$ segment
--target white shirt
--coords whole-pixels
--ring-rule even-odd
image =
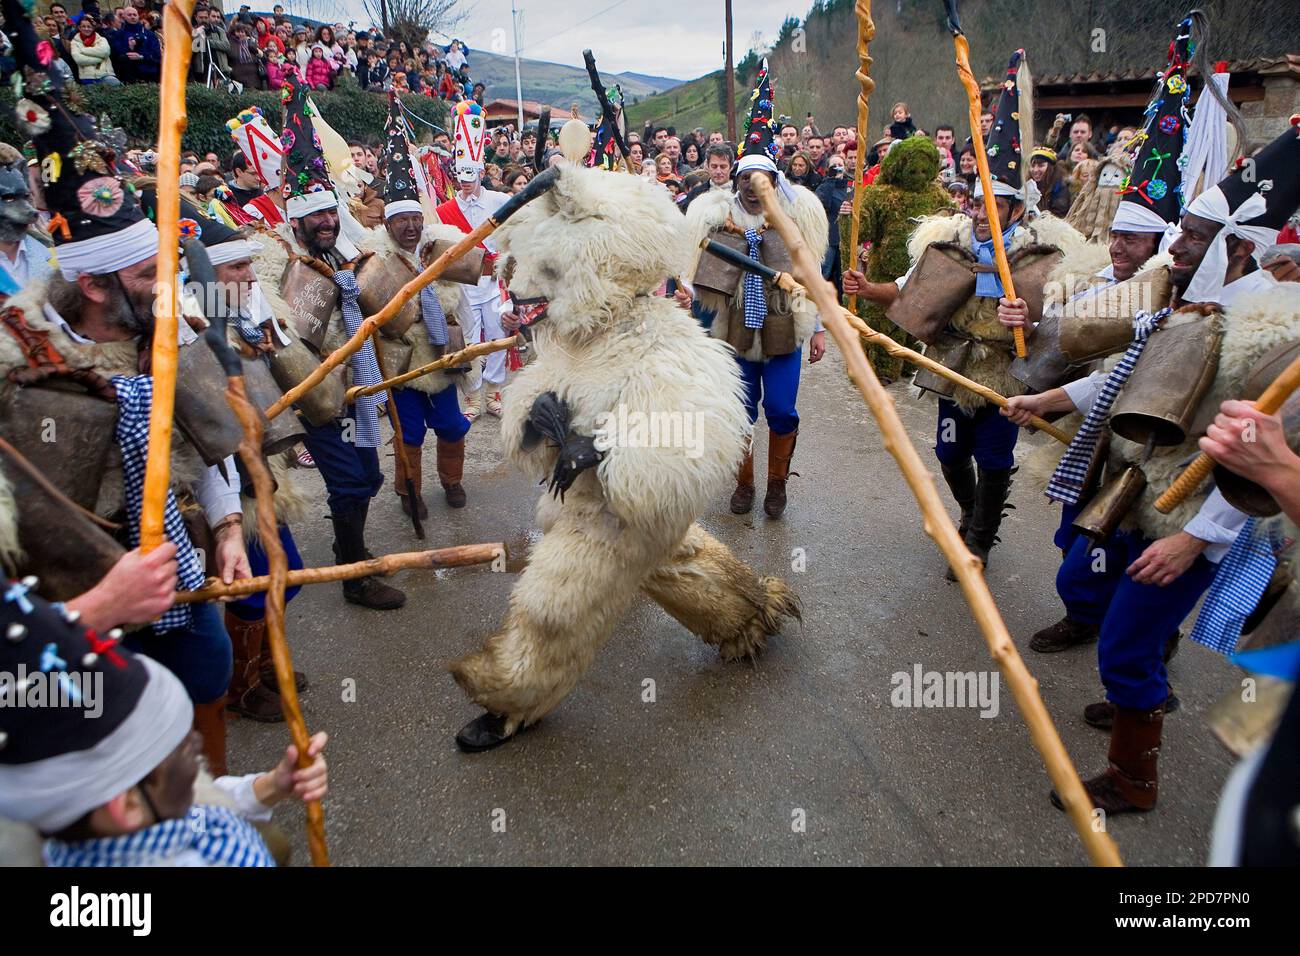
[[[504,193],[486,189],[480,185],[478,193],[467,198],[458,191],[455,196],[455,202],[472,229],[480,226],[507,201],[510,197]],[[475,287],[465,290],[472,305],[480,305],[499,296],[499,286],[496,278],[492,276],[482,276]],[[489,237],[483,244],[492,252],[496,251]]]
[[[51,250],[30,235],[24,235],[18,244],[14,259],[10,260],[7,255],[0,253],[0,269],[3,269],[20,289],[25,287],[29,282],[42,281],[51,274],[52,268],[49,261]]]

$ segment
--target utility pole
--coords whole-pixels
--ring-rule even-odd
[[[725,70],[726,86],[726,118],[729,142],[736,145],[737,139],[735,108],[735,90],[733,36],[732,0],[725,0],[726,34]]]
[[[517,104],[517,128],[522,139],[524,121],[519,50],[519,36],[518,13],[515,0],[512,0],[512,22],[514,37],[514,52]],[[544,134],[539,129],[538,133],[539,139]]]
[[[387,39],[389,35],[389,26],[387,0],[380,0],[381,13],[382,29]]]

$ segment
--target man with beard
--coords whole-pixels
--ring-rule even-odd
[[[99,493],[101,512],[122,516],[128,547],[138,547],[153,381],[147,369],[153,326],[158,232],[130,190],[110,173],[114,152],[102,144],[92,120],[67,108],[57,84],[41,89],[36,83],[16,112],[20,128],[32,137],[39,159],[80,149],[81,162],[63,164],[62,175],[45,187],[59,269],[47,282],[31,281],[6,303],[0,322],[0,365],[12,376],[20,374],[36,388],[46,376],[63,377],[69,369],[80,370],[78,380],[117,406],[114,440],[121,454],[121,500],[114,500],[115,483],[105,482]],[[178,676],[194,704],[194,723],[215,773],[225,767],[224,699],[231,672],[231,647],[216,604],[175,605],[150,626],[128,636],[124,642],[158,660]],[[215,538],[213,565],[226,583],[250,575],[243,539],[238,477],[232,457],[208,468],[176,429],[171,472],[177,481],[189,481]],[[168,490],[164,515],[164,534],[176,548],[178,590],[193,590],[204,584],[204,566],[191,541],[172,490]],[[41,72],[25,11],[15,0],[4,0],[3,13],[21,66]],[[78,460],[82,450],[69,444],[67,467],[46,475],[55,485],[92,464]],[[196,337],[183,321],[177,331],[183,348]]]
[[[294,252],[320,263],[320,268],[330,270],[340,293],[340,307],[330,316],[325,348],[326,353],[354,334],[363,319],[358,301],[359,291],[352,268],[361,253],[341,232],[339,203],[314,135],[310,113],[306,110],[307,87],[292,75],[285,82],[290,92],[285,104],[286,127],[298,130],[286,148],[287,217],[288,235]],[[337,418],[317,427],[304,418],[305,444],[325,482],[335,538],[334,549],[338,563],[355,563],[370,557],[365,542],[365,528],[370,502],[384,484],[378,456],[380,440],[377,408],[388,398],[382,391],[343,408]],[[405,604],[405,593],[370,576],[342,583],[345,601],[378,611],[397,609]],[[353,384],[368,385],[381,381],[372,341],[367,341],[349,360]]]

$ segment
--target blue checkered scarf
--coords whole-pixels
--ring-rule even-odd
[[[359,396],[355,401],[356,427],[354,443],[358,448],[377,448],[380,443],[378,407],[387,401],[387,393],[382,391],[372,395]],[[342,269],[335,272],[333,278],[341,293],[341,311],[349,337],[355,335],[364,320],[358,302],[360,291],[352,271]],[[361,347],[351,358],[354,384],[360,386],[373,385],[383,381],[372,341],[368,337]]]
[[[1230,549],[1221,561],[1191,634],[1191,639],[1226,656],[1233,654],[1244,623],[1257,606],[1271,579],[1277,564],[1277,554],[1282,547],[1281,534],[1274,527],[1261,527],[1260,519],[1253,517],[1246,521]]]
[[[762,329],[767,312],[767,304],[763,278],[755,273],[746,271],[742,286],[744,302],[744,324],[747,329]],[[762,235],[754,228],[745,231],[749,258],[759,259],[759,248],[763,240]]]
[[[268,849],[256,829],[236,813],[223,807],[196,804],[184,818],[166,820],[140,831],[119,836],[68,842],[51,839],[46,841],[43,851],[46,864],[51,867],[121,867],[166,866],[186,852],[194,851],[210,866],[237,867],[271,867],[275,865]]]
[[[449,336],[446,316],[435,288],[431,284],[425,286],[420,293],[421,316],[425,326],[430,343],[436,346],[444,346],[448,344]]]
[[[121,450],[125,499],[127,508],[129,540],[132,547],[138,547],[140,542],[140,523],[143,501],[153,384],[152,376],[119,376],[111,378],[116,390],[118,409],[115,437]],[[204,584],[204,568],[190,540],[171,488],[167,491],[164,514],[165,537],[177,547],[178,590],[196,590]],[[151,626],[158,632],[189,628],[193,619],[189,605],[173,605]]]
[[[1140,311],[1134,319],[1134,339],[1119,362],[1109,374],[1096,401],[1088,411],[1084,421],[1070,443],[1049,482],[1046,494],[1049,499],[1071,505],[1079,503],[1087,473],[1099,439],[1114,403],[1130,376],[1147,343],[1149,336],[1170,313],[1172,309],[1166,308],[1154,313]]]

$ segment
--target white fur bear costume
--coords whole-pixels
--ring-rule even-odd
[[[573,688],[641,589],[727,660],[759,653],[785,617],[799,617],[798,601],[783,580],[760,577],[693,521],[731,480],[750,435],[736,364],[726,345],[711,339],[687,312],[653,293],[666,276],[680,274],[691,257],[680,214],[662,189],[637,177],[561,164],[555,187],[519,211],[496,232],[500,250],[512,260],[511,290],[523,298],[547,297],[548,315],[535,326],[537,358],[506,389],[501,433],[506,453],[535,479],[551,474],[558,450],[546,441],[526,452],[523,443],[533,401],[551,391],[569,406],[571,432],[593,437],[606,422],[653,416],[689,416],[698,439],[689,447],[643,447],[612,434],[600,464],[581,472],[562,500],[544,492],[536,510],[543,534],[511,595],[506,621],[481,649],[452,663],[452,675],[473,700],[502,719],[506,738],[554,708]]]

